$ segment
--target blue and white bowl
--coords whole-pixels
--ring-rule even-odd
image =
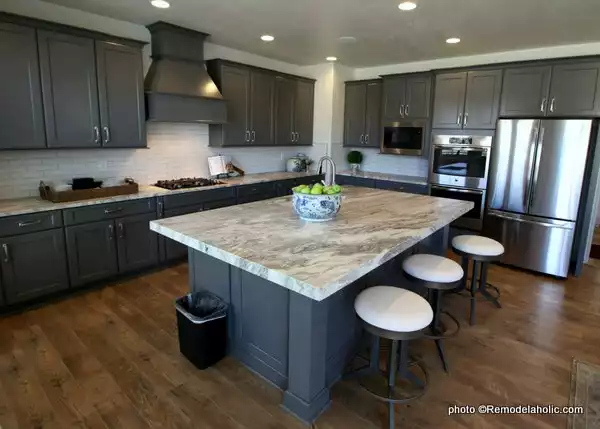
[[[321,195],[303,194],[294,192],[292,201],[294,209],[301,219],[308,221],[314,222],[329,221],[335,218],[340,209],[342,200],[342,195],[341,193],[329,195]]]

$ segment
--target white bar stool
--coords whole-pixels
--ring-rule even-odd
[[[455,236],[452,242],[452,248],[455,253],[461,256],[463,269],[467,272],[469,267],[469,261],[473,260],[473,266],[472,277],[470,287],[470,325],[475,325],[476,294],[479,293],[498,308],[502,308],[499,302],[500,293],[499,289],[491,284],[487,283],[487,273],[490,262],[498,259],[504,252],[504,246],[497,241],[487,237],[472,235]],[[467,280],[466,277],[456,292],[461,292],[467,289]],[[478,271],[479,269],[479,286],[477,286]],[[493,289],[495,296],[488,291]]]
[[[360,371],[359,381],[362,387],[377,398],[389,404],[389,429],[395,429],[395,423],[394,404],[405,403],[416,399],[424,394],[427,386],[427,374],[424,367],[420,363],[416,363],[424,376],[424,380],[420,378],[410,370],[408,355],[408,340],[422,337],[423,331],[431,322],[433,318],[433,310],[427,301],[416,293],[400,288],[388,286],[375,286],[362,291],[357,297],[354,304],[356,313],[363,322],[365,330],[373,335],[375,339],[371,353],[371,362],[367,371]],[[387,384],[380,375],[378,356],[379,338],[385,338],[393,340],[388,362]],[[395,379],[398,371],[400,380]]]
[[[447,373],[449,369],[443,347],[442,340],[455,336],[460,331],[460,324],[455,316],[442,308],[442,298],[444,291],[455,289],[459,286],[464,276],[464,272],[461,266],[453,260],[436,255],[426,254],[416,254],[405,259],[402,266],[405,276],[412,282],[424,287],[428,290],[429,301],[434,313],[433,320],[429,328],[431,334],[424,337],[434,340],[444,369]],[[441,319],[442,315],[446,315],[455,325],[454,329],[448,329]]]

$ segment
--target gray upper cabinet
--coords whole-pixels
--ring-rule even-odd
[[[379,147],[380,143],[381,111],[382,82],[379,80],[374,81],[347,82],[345,94],[344,133],[344,146],[351,147]]]
[[[100,130],[94,41],[91,39],[54,32],[38,30],[38,36],[43,98],[45,115],[45,122],[48,147],[59,148],[98,147],[102,144]]]
[[[314,99],[314,81],[281,74],[276,72],[218,59],[207,61],[208,71],[227,102],[228,114],[228,123],[223,125],[210,125],[210,146],[260,146],[283,145],[312,145],[312,135]]]
[[[275,78],[272,74],[264,72],[252,70],[250,73],[251,91],[249,111],[250,121],[250,143],[253,145],[260,145],[262,146],[274,144],[274,108],[273,110],[274,98]]]
[[[279,76],[277,76],[275,82],[275,143],[279,145],[291,145],[295,141],[294,126],[294,110],[296,86],[293,80]]]
[[[158,263],[158,235],[149,229],[149,222],[156,219],[156,214],[147,214],[122,218],[115,220],[115,224],[117,236],[117,249],[119,265],[119,272],[123,273],[153,266]]]
[[[314,81],[297,80],[296,85],[294,107],[294,128],[293,132],[295,133],[294,144],[299,145],[313,145],[313,139],[314,107]]]
[[[14,304],[59,291],[65,290],[69,287],[66,262],[64,237],[62,229],[51,230],[9,237],[0,239],[2,257],[1,262],[2,282],[6,296],[7,304]]]
[[[397,121],[404,119],[428,118],[430,114],[431,89],[432,81],[431,75],[428,73],[403,76],[391,76],[383,78],[382,113],[383,120],[388,122]]]
[[[460,129],[495,129],[498,115],[502,83],[502,70],[487,70],[485,71],[474,71],[440,74],[436,76],[433,124],[433,128]]]
[[[547,114],[550,116],[598,116],[600,113],[600,62],[583,62],[573,64],[557,65],[553,67],[552,76]]]
[[[35,29],[6,23],[0,23],[0,56],[3,60],[0,69],[0,130],[0,149],[11,149],[44,148],[46,144],[44,125],[38,54]]]
[[[441,74],[436,76],[434,105],[433,110],[433,120],[432,127],[435,128],[461,129],[463,122],[464,106],[467,84],[467,72]]]
[[[464,128],[473,129],[495,129],[498,116],[500,98],[502,83],[502,70],[493,70],[491,71],[472,71],[468,72],[467,81],[467,89],[463,124]]]
[[[547,107],[552,67],[548,66],[537,66],[535,67],[523,67],[506,69],[504,73],[504,80],[501,103],[500,116],[505,117],[533,117],[545,114]]]
[[[65,228],[71,285],[75,287],[113,276],[118,273],[117,250],[115,244],[115,229],[113,220],[109,220]]]
[[[106,147],[146,147],[145,118],[142,57],[140,49],[126,45],[96,41],[96,47],[97,69],[102,145]]]
[[[403,77],[394,76],[394,77],[383,77],[382,112],[382,117],[384,121],[395,121],[404,116],[404,108],[406,92],[406,79]]]

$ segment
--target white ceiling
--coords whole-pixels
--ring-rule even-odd
[[[343,64],[354,67],[362,67],[548,46],[600,41],[600,0],[412,0],[418,4],[417,10],[401,12],[397,6],[400,0],[170,0],[171,9],[161,10],[152,7],[147,0],[47,0],[48,2],[145,25],[162,20],[211,34],[211,42],[295,64],[304,65],[323,63],[326,56],[336,55]],[[347,45],[338,41],[340,36],[355,36],[358,42]],[[259,40],[260,34],[274,34],[275,41],[267,44]],[[449,37],[460,37],[463,41],[457,45],[447,45],[444,40]]]

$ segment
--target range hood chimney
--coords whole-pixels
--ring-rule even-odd
[[[209,35],[163,22],[158,22],[147,27],[151,33],[152,45],[152,63],[145,79],[147,117],[148,121],[171,122],[193,122],[219,124],[226,123],[227,119],[226,108],[226,103],[219,91],[207,72],[204,61],[204,40]]]

